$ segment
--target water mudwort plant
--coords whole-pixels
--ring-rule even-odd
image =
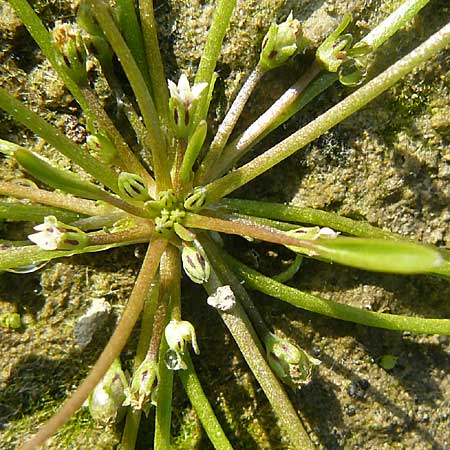
[[[258,292],[291,304],[312,323],[331,323],[320,316],[398,332],[398,336],[421,335],[450,336],[450,319],[403,314],[391,305],[350,305],[340,296],[326,298],[296,287],[303,274],[321,278],[321,270],[339,273],[339,264],[351,268],[348,273],[367,271],[399,274],[407,285],[415,274],[423,274],[443,285],[450,277],[450,259],[445,249],[414,242],[410,238],[332,212],[257,199],[244,187],[320,137],[327,153],[335,151],[329,131],[413,72],[420,73],[432,58],[442,57],[450,41],[450,24],[428,32],[420,45],[378,70],[385,45],[426,7],[428,0],[406,0],[385,14],[377,13],[369,27],[359,26],[354,16],[341,15],[325,38],[315,41],[310,30],[289,12],[262,33],[256,65],[225,109],[226,71],[220,61],[230,20],[239,15],[245,1],[217,0],[209,4],[212,18],[199,60],[183,71],[177,70],[169,52],[161,55],[154,9],[168,6],[147,0],[82,1],[75,7],[76,17],[45,25],[26,0],[8,1],[50,64],[47,77],[59,77],[67,90],[64,97],[79,119],[70,126],[42,118],[18,98],[26,94],[10,88],[11,76],[3,71],[0,104],[14,131],[18,121],[38,137],[34,146],[24,145],[18,135],[6,131],[0,141],[3,162],[13,174],[0,180],[1,218],[5,220],[0,252],[1,276],[23,277],[53,260],[76,255],[88,268],[96,253],[108,264],[109,254],[121,256],[110,264],[128,264],[137,257],[117,247],[146,248],[125,307],[116,311],[119,320],[100,355],[81,384],[66,387],[68,397],[52,416],[44,415],[38,429],[35,424],[14,442],[26,450],[38,448],[61,429],[55,448],[67,429],[63,426],[84,404],[95,422],[121,433],[120,448],[237,448],[333,448],[313,418],[315,392],[323,365],[339,371],[339,360],[330,364],[326,350],[313,349],[298,326],[286,338],[267,312]],[[220,317],[257,382],[255,398],[266,395],[265,414],[278,424],[268,431],[255,423],[237,424],[232,405],[214,395],[195,370],[213,365],[220,372],[220,350],[206,351],[208,339],[215,340],[221,326],[205,327],[200,319],[188,320],[194,309]],[[89,350],[102,333],[104,320],[112,305],[100,296],[86,300],[85,314],[77,320],[78,345]],[[286,68],[299,78],[263,111],[255,102]],[[27,327],[46,327],[45,322],[22,324],[18,312],[4,312],[0,325],[12,335]],[[325,105],[322,94],[331,90],[339,100],[316,117],[295,115],[315,103]],[[188,421],[172,405],[180,403],[181,384],[197,416]],[[387,352],[376,361],[381,371],[394,370],[403,356]],[[346,388],[351,398],[365,398],[368,382],[356,378]],[[197,437],[182,428],[183,420],[197,426]],[[344,445],[345,436],[335,437],[335,446]],[[38,11],[45,14],[45,3],[40,2]],[[208,292],[203,299],[196,284]],[[252,433],[262,435],[250,445]],[[199,422],[208,438],[202,440]],[[222,385],[229,380],[216,376]],[[233,371],[246,371],[237,364]],[[109,448],[96,443],[91,448]]]

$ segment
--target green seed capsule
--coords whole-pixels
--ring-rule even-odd
[[[302,28],[300,22],[293,18],[292,11],[287,19],[280,24],[272,24],[263,41],[259,65],[266,71],[276,68],[285,63],[290,57],[299,52],[309,45],[310,41],[303,36]]]
[[[127,396],[128,384],[125,375],[122,370],[120,360],[116,359],[111,366],[101,381],[97,385],[89,396],[88,403],[89,411],[94,420],[104,423],[116,422],[119,418],[123,403]]]
[[[210,265],[203,251],[200,250],[197,246],[184,242],[182,252],[182,261],[183,267],[185,272],[194,283],[201,284],[205,283],[209,279],[210,273]]]
[[[286,339],[282,339],[271,333],[268,333],[264,340],[268,362],[272,369],[281,380],[288,385],[294,388],[299,388],[303,385],[308,383],[311,379],[313,367],[319,365],[320,361],[310,356],[298,346]]]

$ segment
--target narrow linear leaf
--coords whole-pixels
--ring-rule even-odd
[[[442,257],[438,251],[429,247],[409,242],[399,241],[394,242],[380,239],[364,239],[348,237],[340,237],[335,239],[319,239],[313,243],[313,249],[319,256],[341,264],[366,270],[392,273],[407,274],[415,274],[431,272],[442,264]]]

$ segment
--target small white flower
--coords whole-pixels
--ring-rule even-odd
[[[44,250],[68,250],[82,248],[88,245],[89,240],[88,235],[78,228],[59,222],[55,216],[48,216],[44,218],[44,223],[38,225],[33,228],[39,233],[29,234],[27,238]]]
[[[168,87],[172,98],[188,107],[196,100],[200,97],[201,93],[207,88],[208,83],[204,82],[194,84],[191,89],[187,76],[183,73],[180,77],[177,85],[172,81],[168,79]]]
[[[178,138],[187,140],[192,133],[192,128],[194,123],[193,119],[198,102],[202,93],[207,87],[209,83],[196,83],[191,87],[186,75],[182,73],[177,85],[172,81],[168,79],[168,87],[170,92],[169,107],[175,131]]]
[[[41,248],[45,250],[56,250],[62,238],[63,233],[58,227],[58,222],[55,216],[48,216],[44,218],[44,223],[37,225],[33,229],[39,232],[27,236],[29,240],[30,240]]]

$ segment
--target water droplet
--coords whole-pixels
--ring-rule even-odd
[[[6,271],[19,274],[25,274],[34,272],[44,267],[48,262],[49,261],[43,261],[45,262],[36,263],[32,263],[27,265],[21,266],[14,268],[6,269]]]
[[[175,370],[186,369],[186,366],[180,355],[175,351],[173,349],[169,349],[166,353],[164,359],[166,366],[169,370]]]

